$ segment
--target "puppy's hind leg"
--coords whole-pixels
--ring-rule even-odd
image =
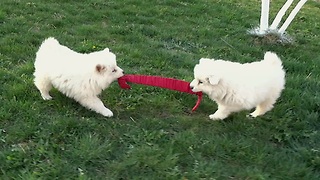
[[[35,76],[34,81],[35,86],[37,87],[40,92],[42,97],[44,100],[48,100],[52,99],[52,98],[49,93],[50,89],[51,91],[52,86],[51,81],[50,82],[49,78],[42,76]]]
[[[275,103],[275,100],[271,99],[269,99],[261,103],[256,107],[255,111],[250,114],[249,116],[254,117],[254,118],[258,116],[264,115],[265,113],[269,111],[273,108],[273,104]]]
[[[85,98],[78,98],[76,99],[79,103],[85,107],[103,115],[104,116],[108,117],[112,117],[113,115],[112,111],[105,107],[102,101],[97,97],[89,97]]]

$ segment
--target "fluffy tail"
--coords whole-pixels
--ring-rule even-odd
[[[59,45],[58,39],[57,41],[54,37],[50,37],[48,38],[42,42],[40,49],[41,48],[46,47],[47,48],[51,48],[57,46],[55,45]]]
[[[277,56],[278,55],[272,52],[269,51],[265,53],[264,57],[264,61],[265,61],[272,65],[277,66],[281,66],[282,68],[282,63],[281,59]]]
[[[46,67],[48,63],[47,59],[50,59],[52,55],[52,51],[54,51],[58,48],[55,48],[60,45],[58,41],[54,38],[52,37],[50,37],[43,41],[39,49],[36,54],[35,67],[37,68],[42,67]]]

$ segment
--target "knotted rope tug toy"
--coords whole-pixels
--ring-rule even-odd
[[[199,97],[195,105],[191,111],[195,111],[198,107],[199,106],[202,99],[202,92],[193,92],[190,87],[190,83],[185,81],[171,78],[167,78],[159,76],[139,75],[129,75],[131,74],[120,77],[118,80],[118,83],[121,88],[126,89],[130,89],[131,87],[126,83],[128,82],[145,85],[158,87],[187,93],[191,94],[195,94]]]

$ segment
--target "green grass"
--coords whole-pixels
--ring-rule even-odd
[[[43,1],[1,0],[0,11],[0,179],[210,179],[320,179],[320,125],[319,121],[320,93],[320,28],[319,1],[308,1],[286,31],[295,39],[293,44],[269,43],[263,39],[247,35],[247,30],[257,26],[260,18],[260,1],[252,0],[207,1],[203,0],[166,1],[144,0],[97,0],[93,1],[51,0]],[[191,114],[189,113],[196,100],[195,96],[158,88],[132,84],[132,90],[123,90],[115,83],[100,95],[104,102],[116,115],[108,119],[86,109],[55,90],[51,92],[55,100],[43,101],[33,83],[33,64],[36,52],[43,39],[53,35],[62,43],[77,51],[90,52],[108,47],[117,55],[118,63],[128,74],[141,74],[158,75],[191,81],[193,77],[193,67],[201,57],[221,58],[242,62],[249,62],[262,58],[265,51],[274,51],[282,58],[287,74],[286,88],[273,110],[262,117],[252,120],[245,117],[248,112],[242,112],[234,114],[224,121],[210,121],[208,115],[216,111],[216,105],[205,96],[198,110]],[[271,2],[271,19],[273,19],[284,0]]]

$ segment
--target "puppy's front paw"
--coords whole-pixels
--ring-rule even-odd
[[[112,117],[113,116],[113,112],[110,110],[106,108],[103,112],[101,112],[102,115],[106,117]]]
[[[51,100],[53,98],[48,94],[42,94],[42,98],[45,100]]]
[[[214,121],[219,120],[223,120],[225,117],[215,113],[215,114],[208,115],[210,116],[208,117],[212,120],[216,120]]]

